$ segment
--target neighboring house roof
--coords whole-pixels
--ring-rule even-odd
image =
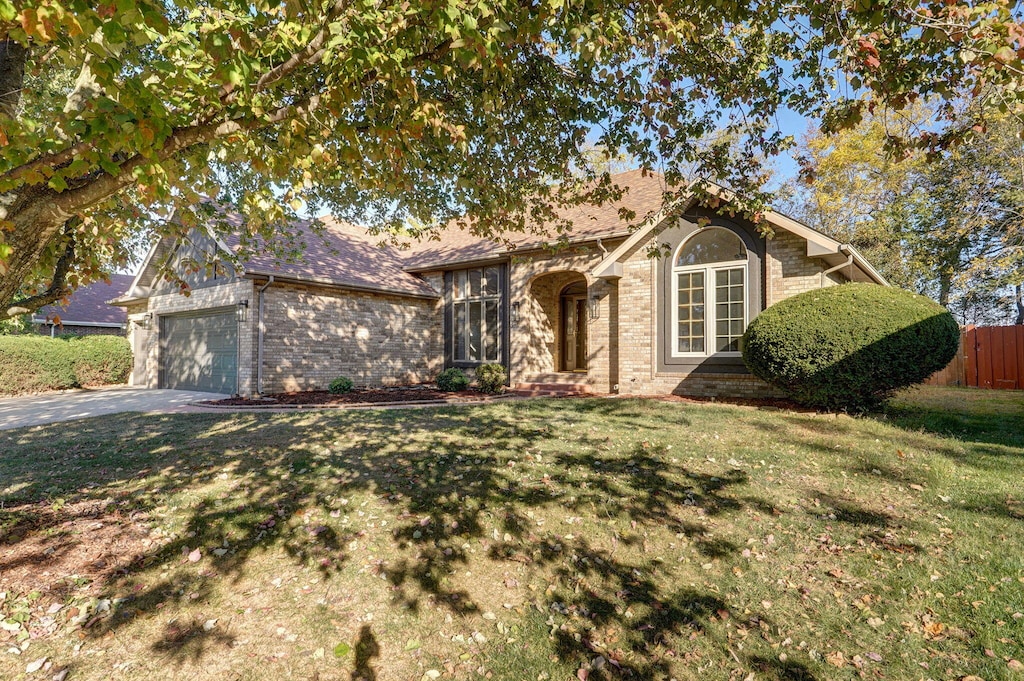
[[[63,326],[98,326],[115,327],[124,326],[126,315],[123,309],[111,305],[106,302],[118,297],[126,292],[134,279],[131,275],[116,274],[110,276],[110,282],[98,281],[79,288],[72,293],[67,305],[53,304],[39,309],[33,316],[33,323],[46,323],[58,316]]]
[[[619,200],[599,205],[581,205],[557,211],[560,217],[573,223],[572,231],[560,236],[554,229],[539,232],[507,233],[501,237],[512,246],[472,234],[457,222],[446,226],[434,238],[411,243],[402,253],[409,271],[423,271],[456,264],[506,257],[510,250],[525,250],[542,247],[561,238],[571,243],[628,236],[631,232],[630,223],[620,218],[620,209],[635,213],[633,224],[643,223],[662,207],[665,192],[671,190],[660,173],[634,170],[612,176],[613,182],[626,191]]]

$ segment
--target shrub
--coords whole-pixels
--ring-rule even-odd
[[[342,376],[331,381],[328,387],[328,391],[333,394],[341,394],[351,392],[354,387],[354,383],[350,378]]]
[[[780,389],[796,401],[814,407],[841,410],[863,410],[877,407],[898,389],[920,382],[949,363],[958,351],[960,334],[956,323],[947,310],[925,297],[900,289],[868,284],[851,283],[807,292],[782,301],[761,313],[749,326],[743,338],[743,359],[755,375]]]
[[[507,381],[507,373],[505,367],[497,363],[492,364],[485,364],[478,367],[475,373],[477,384],[481,391],[494,394],[503,392]]]
[[[469,380],[463,371],[457,368],[449,368],[441,373],[437,378],[436,383],[439,390],[450,392],[455,392],[467,389],[469,385]]]
[[[117,336],[67,336],[52,338],[39,335],[20,335],[16,336],[0,336],[0,394],[14,394],[74,388],[89,385],[115,384],[125,382],[132,368],[132,357],[129,342],[125,338]]]

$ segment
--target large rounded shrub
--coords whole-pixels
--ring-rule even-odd
[[[785,300],[765,310],[750,324],[743,338],[743,359],[752,372],[802,404],[834,410],[862,410],[876,407],[898,389],[920,382],[949,363],[958,351],[960,334],[957,324],[948,311],[926,297],[905,290],[871,284],[850,283],[806,292]]]

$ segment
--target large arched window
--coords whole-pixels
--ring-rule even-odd
[[[672,302],[675,336],[672,346],[672,355],[678,357],[740,354],[739,341],[746,327],[748,314],[746,299],[748,256],[743,242],[732,230],[716,227],[707,227],[696,232],[682,243],[674,256],[672,275]]]

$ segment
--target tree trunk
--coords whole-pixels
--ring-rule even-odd
[[[20,101],[24,78],[24,69],[29,50],[19,43],[9,38],[0,39],[0,114],[11,118],[15,118]]]
[[[1015,301],[1017,312],[1015,323],[1017,325],[1024,325],[1024,284],[1018,282],[1015,286]]]
[[[939,276],[939,290],[938,301],[941,306],[949,308],[949,300],[952,284],[952,278],[950,274],[940,271]]]

